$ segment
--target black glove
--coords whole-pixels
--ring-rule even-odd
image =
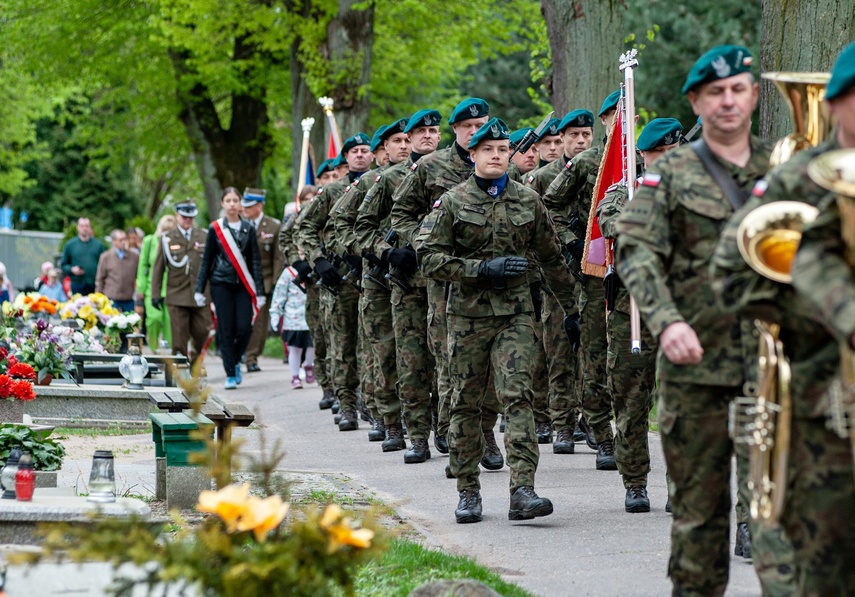
[[[298,260],[293,263],[292,266],[297,273],[300,281],[305,282],[309,277],[311,273],[312,269],[308,262],[304,260]]]
[[[339,285],[341,281],[341,276],[333,265],[327,260],[327,259],[320,257],[315,262],[315,269],[324,284],[330,287],[335,287]]]
[[[571,348],[575,353],[580,348],[581,336],[581,330],[580,317],[578,313],[573,313],[575,314],[565,316],[563,322],[565,332],[571,344]]]
[[[478,280],[511,278],[519,276],[525,273],[528,267],[528,261],[525,257],[511,256],[504,256],[488,260],[484,260],[479,264],[477,276]]]
[[[372,267],[382,266],[383,261],[379,258],[372,252],[368,251],[362,251],[362,257],[367,260]]]
[[[360,273],[362,270],[362,257],[355,255],[345,254],[344,259],[348,265],[350,269],[359,271]]]
[[[162,310],[163,301],[162,297],[157,299],[153,298],[152,297],[151,302],[152,307],[158,310]]]
[[[411,248],[403,248],[387,249],[383,254],[390,265],[407,274],[412,274],[416,272],[418,265],[415,251]]]
[[[578,238],[571,241],[566,245],[566,249],[569,254],[574,258],[577,263],[581,264],[584,252],[584,241]]]

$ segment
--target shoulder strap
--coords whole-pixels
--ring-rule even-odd
[[[690,143],[690,146],[696,154],[707,171],[711,176],[722,191],[735,211],[738,211],[745,203],[749,195],[750,191],[746,192],[737,185],[735,180],[727,171],[717,158],[713,154],[703,139],[699,139]]]

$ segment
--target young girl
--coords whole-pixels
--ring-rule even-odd
[[[282,324],[281,336],[288,353],[288,360],[292,376],[291,389],[301,389],[302,385],[299,375],[302,353],[305,348],[305,360],[303,365],[306,375],[306,382],[311,384],[315,381],[313,369],[314,353],[312,339],[305,316],[306,306],[306,294],[297,285],[297,272],[290,266],[285,268],[278,280],[274,290],[270,310],[270,324],[273,331],[279,331],[280,319],[284,317]]]

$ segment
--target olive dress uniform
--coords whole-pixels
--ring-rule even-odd
[[[264,283],[263,294],[266,298],[266,304],[260,308],[255,322],[252,335],[246,351],[246,364],[248,371],[253,365],[257,366],[258,357],[262,354],[268,334],[269,324],[269,312],[273,289],[284,267],[284,257],[277,245],[277,238],[281,225],[279,220],[264,214],[256,228],[257,241],[260,252],[262,272]]]

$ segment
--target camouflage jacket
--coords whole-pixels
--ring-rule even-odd
[[[386,249],[391,248],[389,244],[385,242],[385,237],[390,228],[392,201],[393,195],[403,179],[411,170],[413,162],[411,157],[406,161],[389,167],[380,174],[366,194],[361,204],[358,208],[354,229],[357,247],[361,251],[373,253],[379,258]]]
[[[561,242],[565,245],[577,238],[584,238],[595,184],[603,151],[602,147],[597,146],[584,151],[573,158],[558,173],[542,195],[544,203],[553,217]],[[574,225],[570,225],[573,219],[579,221]]]
[[[627,202],[627,190],[623,184],[615,184],[608,188],[605,195],[599,204],[596,213],[601,232],[605,238],[613,240],[617,237],[616,222]],[[630,296],[628,290],[621,284],[617,292],[614,306],[615,310],[625,313],[630,313]]]
[[[346,191],[336,202],[332,207],[330,216],[333,228],[333,244],[332,249],[338,254],[345,252],[351,255],[361,255],[354,229],[358,209],[367,193],[375,184],[388,166],[382,166],[366,173],[347,187]]]
[[[616,265],[624,283],[635,299],[645,322],[656,339],[669,324],[685,321],[694,329],[705,352],[700,365],[674,365],[660,352],[658,362],[659,379],[693,384],[740,386],[749,378],[757,355],[752,322],[724,312],[716,305],[709,268],[715,244],[734,210],[690,146],[682,146],[659,158],[646,174],[632,202],[628,202],[617,222]],[[751,137],[751,157],[744,168],[723,161],[724,166],[743,190],[751,189],[768,169],[770,144]]]
[[[321,245],[331,249],[333,242],[332,236],[333,230],[329,223],[332,206],[347,190],[351,183],[348,178],[344,178],[321,188],[303,218],[297,225],[296,238],[298,245],[304,252],[307,260],[311,263],[323,256]]]
[[[526,185],[536,191],[542,198],[551,183],[566,165],[569,160],[562,154],[559,158],[539,168],[528,174],[526,178]]]
[[[299,252],[294,237],[295,226],[299,217],[300,213],[294,213],[291,217],[285,218],[282,222],[279,232],[278,241],[279,250],[283,254],[286,264],[290,265],[299,260]],[[302,211],[308,208],[307,204]]]
[[[497,257],[533,255],[537,259],[546,279],[559,302],[568,314],[575,309],[572,280],[564,262],[553,224],[536,193],[519,183],[509,180],[507,188],[495,199],[479,188],[473,176],[438,199],[421,226],[415,245],[418,252],[421,269],[429,278],[452,282],[448,296],[447,313],[475,318],[530,313],[534,310],[527,276],[508,279],[506,289],[494,290],[489,281],[478,281],[478,269],[481,262]]]

